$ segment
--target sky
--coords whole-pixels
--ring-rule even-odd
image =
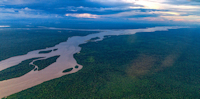
[[[200,0],[0,0],[0,27],[7,27],[12,23],[22,23],[26,21],[30,23],[42,22],[47,24],[49,22],[59,23],[60,22],[68,22],[68,24],[73,23],[80,22],[78,23],[85,22],[120,22],[129,23],[133,22],[158,23],[181,23],[200,24]]]

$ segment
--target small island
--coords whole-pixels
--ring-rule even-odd
[[[88,42],[94,42],[99,39],[101,38],[99,37],[93,37],[95,38],[90,38],[92,39],[85,41]]]
[[[52,50],[49,50],[45,51],[40,51],[39,54],[46,54],[52,52]]]

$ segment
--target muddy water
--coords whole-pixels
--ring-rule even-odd
[[[34,71],[34,69],[28,73],[20,77],[2,81],[0,81],[0,98],[19,92],[26,89],[37,85],[49,80],[57,78],[62,76],[65,75],[77,72],[77,71],[81,70],[82,66],[78,64],[77,63],[73,56],[76,53],[80,52],[81,48],[78,46],[81,44],[87,43],[86,41],[91,40],[89,39],[97,37],[101,38],[95,41],[99,41],[103,40],[104,36],[109,35],[127,35],[134,34],[140,32],[147,32],[164,31],[168,31],[166,30],[171,29],[186,28],[184,27],[153,27],[155,28],[138,29],[118,30],[106,30],[102,32],[96,34],[92,34],[85,36],[79,37],[81,36],[75,36],[70,38],[65,42],[63,42],[53,47],[40,50],[31,51],[25,55],[17,56],[1,61],[0,62],[0,71],[4,70],[5,69],[16,65],[20,63],[25,60],[33,58],[42,57],[44,57],[41,59],[46,59],[55,56],[60,55],[60,57],[56,60],[57,61],[44,69],[39,71]],[[49,51],[47,50],[52,50],[52,52],[44,54],[39,54],[40,51]],[[73,70],[64,74],[63,71],[70,68],[73,68]],[[75,67],[76,65],[80,66],[76,69]],[[53,49],[58,49],[54,52]],[[39,68],[35,65],[34,64],[35,68]],[[29,63],[33,65],[33,62]]]

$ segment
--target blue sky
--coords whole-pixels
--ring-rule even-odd
[[[157,22],[164,23],[176,22],[200,24],[200,0],[0,0],[0,21],[6,25],[6,22],[17,20],[55,20],[70,20],[70,22],[76,22],[77,20],[86,21],[104,21],[137,22],[146,22],[153,23]],[[0,24],[2,28],[4,26]],[[13,21],[16,22],[18,21]]]

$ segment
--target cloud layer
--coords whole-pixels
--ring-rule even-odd
[[[106,20],[112,19],[121,20],[127,20],[148,21],[158,21],[169,22],[173,21],[175,22],[179,21],[184,22],[196,22],[196,23],[200,22],[200,4],[199,0],[50,0],[52,1],[46,0],[0,0],[0,20],[27,19],[33,18],[37,19],[65,19],[63,20],[72,19],[78,19],[85,20],[83,19]]]
[[[5,25],[0,25],[0,28],[10,27],[11,26]]]

